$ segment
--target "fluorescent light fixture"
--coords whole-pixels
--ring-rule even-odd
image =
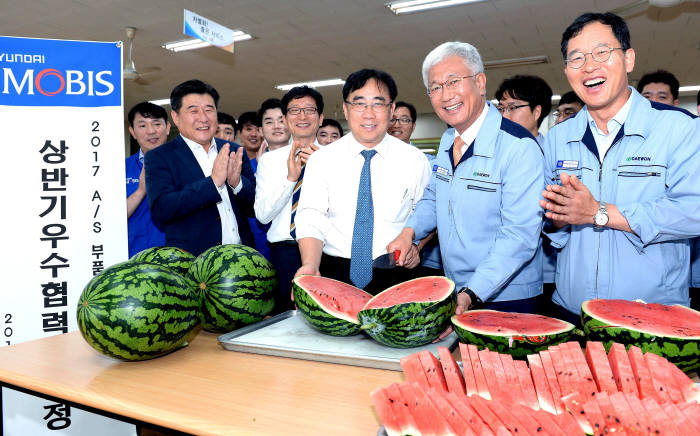
[[[485,69],[505,68],[519,66],[540,64],[549,63],[548,57],[544,55],[539,55],[541,56],[536,56],[517,58],[496,60],[492,61],[485,61],[483,62]]]
[[[149,102],[156,105],[170,105],[170,99],[168,98],[162,98],[164,99],[150,100]]]
[[[283,91],[287,91],[295,87],[302,86],[308,86],[314,88],[326,86],[342,85],[346,82],[338,77],[333,79],[304,82],[289,84],[276,85],[275,88]]]
[[[465,4],[486,1],[484,0],[403,0],[399,1],[393,1],[385,4],[395,15],[413,13],[433,9],[441,8]]]
[[[695,85],[691,86],[683,86],[679,87],[679,92],[684,92],[682,93],[689,92],[695,92],[700,91],[700,85]]]
[[[553,101],[559,101],[561,99],[561,95],[555,94],[551,97],[552,102]]]
[[[176,52],[197,49],[207,47],[211,45],[209,42],[194,38],[183,40],[173,41],[162,44],[163,48]],[[233,41],[238,42],[252,39],[252,36],[240,30],[234,30],[233,35]]]

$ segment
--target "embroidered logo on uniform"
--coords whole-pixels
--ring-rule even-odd
[[[556,168],[578,168],[579,166],[579,161],[571,160],[558,160],[556,164]]]
[[[629,156],[631,157],[627,157],[626,161],[651,161],[651,157],[639,156]]]
[[[433,172],[434,172],[439,175],[445,176],[449,176],[449,170],[446,168],[436,165],[434,165],[433,168]]]
[[[474,177],[482,177],[489,178],[491,174],[479,172],[475,171],[473,174]]]

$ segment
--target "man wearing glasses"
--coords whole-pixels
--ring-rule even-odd
[[[569,91],[562,95],[557,107],[557,111],[555,113],[555,124],[558,124],[572,117],[581,110],[584,104],[575,92]]]
[[[263,224],[271,223],[267,236],[270,248],[270,259],[277,272],[280,290],[275,298],[275,314],[294,308],[290,298],[292,280],[301,263],[297,242],[296,225],[296,211],[301,193],[309,186],[303,174],[306,161],[320,146],[316,140],[316,135],[323,118],[324,102],[321,93],[307,86],[301,86],[290,89],[278,104],[291,137],[287,134],[289,144],[273,149],[261,156],[256,175],[256,196],[254,205],[256,217]]]
[[[387,245],[401,230],[414,207],[421,197],[430,177],[429,163],[422,152],[387,133],[397,91],[393,78],[385,72],[371,69],[363,69],[349,75],[343,88],[343,110],[351,132],[335,142],[314,153],[307,164],[302,191],[296,218],[296,231],[303,264],[297,274],[321,275],[352,284],[373,294],[411,277],[413,273],[404,268],[381,270],[373,267],[373,259],[387,252]],[[412,244],[404,249],[412,254],[414,268],[418,263],[417,248]]]
[[[416,125],[417,114],[414,106],[409,103],[402,101],[395,102],[394,112],[389,124],[388,133],[393,136],[405,142],[410,144],[410,139]]]
[[[543,212],[530,202],[537,200],[543,187],[543,163],[541,149],[526,129],[501,116],[498,109],[485,100],[486,78],[480,55],[473,45],[460,42],[447,42],[437,47],[426,56],[422,67],[424,83],[436,114],[451,127],[443,135],[432,169],[432,177],[423,197],[400,234],[389,246],[390,250],[399,249],[402,253],[398,263],[411,262],[410,253],[403,255],[414,239],[420,239],[437,228],[444,271],[457,284],[457,314],[478,306],[504,311],[537,312],[538,297],[542,292],[542,255],[540,240]]]
[[[586,13],[577,18],[563,33],[561,47],[565,62],[565,74],[572,88],[586,105],[576,117],[551,129],[544,142],[546,186],[540,205],[546,210],[545,233],[559,250],[555,293],[553,297],[558,317],[577,323],[582,302],[591,298],[641,300],[652,303],[689,305],[690,238],[700,235],[700,186],[695,175],[700,174],[700,137],[697,123],[690,114],[672,107],[648,101],[629,85],[627,75],[634,69],[635,53],[630,44],[629,30],[624,20],[613,14]]]

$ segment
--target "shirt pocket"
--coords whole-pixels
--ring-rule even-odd
[[[641,200],[655,198],[665,193],[665,177],[666,167],[662,165],[651,165],[620,165],[617,169],[617,183],[618,181],[617,198],[617,202],[625,202],[631,199],[637,199]]]
[[[500,181],[492,180],[487,181],[474,178],[458,178],[457,183],[457,210],[462,212],[469,211],[469,215],[486,219],[500,214],[501,194],[501,185]]]

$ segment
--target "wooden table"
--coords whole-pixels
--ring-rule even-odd
[[[143,362],[120,362],[103,356],[89,347],[78,332],[65,334],[0,348],[0,382],[12,387],[17,387],[44,394],[125,417],[193,434],[234,434],[257,435],[274,434],[327,435],[375,435],[380,425],[371,405],[369,394],[375,388],[403,380],[400,372],[373,369],[227,351],[216,342],[217,335],[202,332],[185,348],[166,356]]]

